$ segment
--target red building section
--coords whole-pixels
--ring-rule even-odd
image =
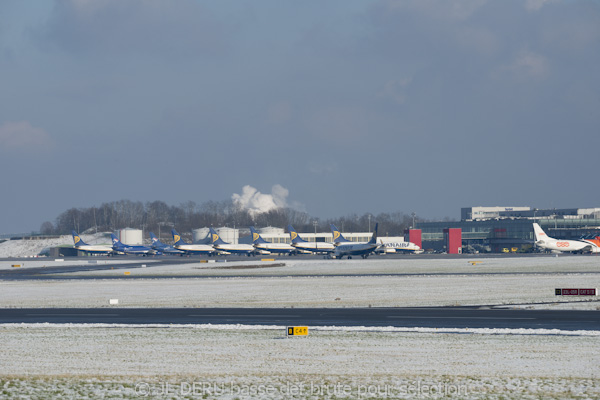
[[[459,228],[448,228],[444,230],[444,243],[448,254],[462,254],[462,230]]]
[[[421,229],[408,229],[404,231],[404,240],[415,244],[421,248],[422,248],[422,234]]]

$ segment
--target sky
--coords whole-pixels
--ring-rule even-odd
[[[2,193],[0,197],[0,233],[29,232],[71,207],[87,207],[124,199],[146,202],[160,200],[173,205],[244,198],[253,193],[266,194],[319,218],[333,218],[353,213],[412,212],[423,218],[459,218],[461,206],[528,206],[540,208],[600,207],[597,171],[600,142],[600,2],[571,0],[408,0],[248,1],[73,0],[37,1],[4,0],[0,2],[0,162]]]

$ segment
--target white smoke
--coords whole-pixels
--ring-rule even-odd
[[[287,207],[287,198],[290,192],[278,183],[272,187],[271,194],[264,194],[260,192],[255,188],[249,185],[244,186],[242,190],[242,194],[233,194],[232,199],[235,204],[249,211],[253,215],[267,212],[275,209]]]

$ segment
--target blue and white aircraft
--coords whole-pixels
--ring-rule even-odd
[[[74,244],[75,249],[89,253],[100,254],[109,254],[113,252],[113,248],[109,246],[103,245],[92,245],[86,244],[73,229],[72,233]]]
[[[359,255],[363,258],[366,258],[373,252],[378,248],[377,239],[377,232],[378,224],[376,224],[370,241],[365,243],[352,242],[345,239],[339,232],[338,243],[332,255],[332,258],[341,259],[346,255],[350,260],[352,256]]]
[[[256,250],[263,252],[267,254],[275,253],[284,254],[290,254],[296,251],[294,247],[286,243],[275,243],[269,242],[263,239],[253,226],[250,226],[250,230],[252,234],[253,244]]]
[[[159,251],[155,250],[150,247],[138,245],[126,245],[121,242],[114,234],[111,234],[111,238],[113,243],[112,249],[115,251],[127,254],[134,254],[138,255],[140,254],[144,256],[151,255],[156,255],[163,254]]]
[[[181,251],[188,255],[193,254],[204,254],[211,255],[215,253],[215,249],[211,245],[199,244],[190,244],[184,241],[175,229],[172,229],[171,234],[172,232],[174,244],[173,247],[176,249]]]
[[[184,254],[184,252],[173,247],[163,243],[155,236],[153,232],[150,232],[150,236],[152,241],[152,246],[151,244],[152,249],[159,251],[165,254],[180,254],[180,255]]]
[[[233,244],[227,243],[223,241],[212,227],[209,230],[211,237],[211,243],[215,250],[224,253],[243,254],[251,256],[256,254],[256,250],[253,245],[245,244]]]
[[[324,253],[329,253],[334,250],[334,246],[332,243],[324,242],[308,242],[300,237],[294,228],[290,225],[288,225],[288,230],[290,234],[291,244],[295,249],[303,252]]]

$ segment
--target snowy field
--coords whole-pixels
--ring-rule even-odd
[[[286,339],[284,327],[262,326],[169,325],[137,326],[100,325],[0,324],[0,398],[138,398],[301,399],[390,398],[523,399],[600,399],[600,331],[581,332],[455,329],[382,328],[375,329],[311,327],[309,337]],[[134,265],[128,269],[69,273],[73,280],[0,280],[0,307],[108,307],[109,299],[119,298],[119,307],[329,307],[481,305],[505,305],[509,307],[533,307],[598,309],[600,304],[595,297],[586,301],[554,297],[555,287],[600,287],[600,257],[586,256],[487,258],[473,266],[468,259],[427,259],[416,256],[391,259],[377,256],[366,260],[305,260],[290,258],[270,262],[233,258],[237,262],[155,265],[149,262],[145,268]],[[99,279],[76,279],[93,276]]]
[[[140,329],[131,327],[116,328],[97,326],[81,327],[44,325],[26,326],[0,325],[0,397],[41,398],[63,396],[69,398],[135,398],[150,392],[152,398],[312,398],[316,399],[355,398],[560,399],[568,398],[591,399],[600,397],[598,370],[600,343],[597,337],[549,335],[499,335],[395,332],[312,331],[306,338],[285,338],[283,328],[242,329],[237,327],[184,326]]]
[[[279,260],[275,263],[245,260],[222,263],[198,263],[154,266],[149,262],[146,268],[134,267],[127,269],[79,272],[70,274],[72,278],[94,276],[100,279],[0,281],[0,307],[108,307],[109,299],[119,299],[119,307],[369,307],[448,306],[481,305],[515,305],[531,307],[595,309],[600,307],[599,297],[579,298],[558,297],[554,295],[554,288],[583,287],[600,287],[600,257],[586,256],[503,258],[484,259],[480,264],[472,265],[463,259],[420,259],[416,256],[396,259],[375,258],[366,260]],[[176,275],[195,276],[199,278],[164,279]],[[335,276],[341,274],[362,274],[354,276]],[[101,279],[104,277],[117,277],[121,279]],[[161,275],[163,279],[150,279]]]

